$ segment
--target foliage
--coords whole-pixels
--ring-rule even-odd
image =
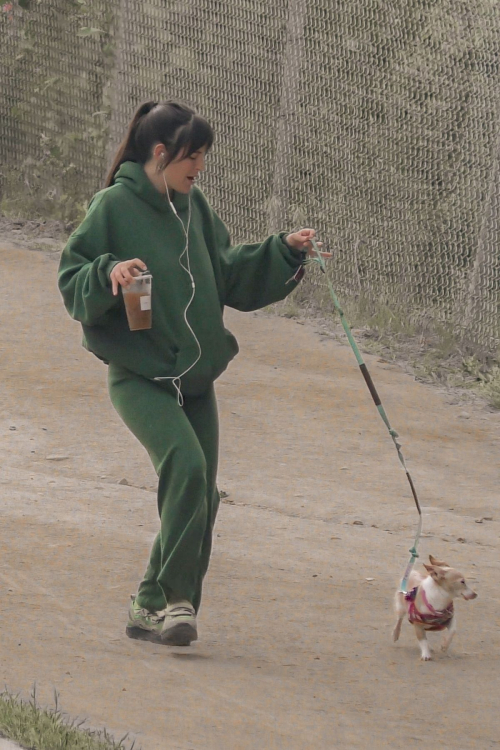
[[[1,210],[6,214],[31,218],[48,217],[76,223],[83,215],[88,199],[101,184],[109,135],[110,108],[108,83],[115,56],[112,41],[113,16],[109,7],[98,0],[56,0],[45,5],[31,2],[12,8],[13,20],[3,19],[6,32],[6,42],[0,51],[0,60],[4,73],[0,85],[0,115],[4,118],[6,132],[19,134],[3,160],[0,186]],[[93,59],[92,67],[82,71],[80,76],[68,75],[66,70],[75,64],[75,44],[81,53]],[[42,61],[39,48],[42,38],[51,39],[51,45]]]

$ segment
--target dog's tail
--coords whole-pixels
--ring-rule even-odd
[[[394,627],[392,636],[395,643],[399,638],[401,630],[403,619],[407,610],[404,597],[404,592],[400,591],[397,591],[394,598],[394,604],[397,617],[398,618]]]

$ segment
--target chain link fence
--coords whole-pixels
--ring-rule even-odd
[[[1,195],[3,211],[28,216],[41,212],[70,222],[79,219],[90,196],[100,187],[110,159],[138,102],[175,97],[194,105],[214,125],[216,141],[203,182],[204,189],[236,240],[261,238],[269,231],[313,225],[333,251],[332,280],[342,295],[377,301],[448,324],[478,351],[495,351],[500,342],[500,163],[500,5],[494,0],[203,0],[25,0],[5,3],[0,10],[0,123]],[[311,273],[307,285],[320,284],[319,276]]]

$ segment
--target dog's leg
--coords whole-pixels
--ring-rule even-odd
[[[425,630],[421,625],[414,624],[415,631],[419,644],[421,651],[421,660],[427,661],[432,659],[430,648],[427,639]]]
[[[456,631],[456,615],[454,614],[452,618],[446,627],[447,629],[443,632],[443,636],[441,644],[441,650],[446,653],[451,643],[453,638]]]
[[[396,642],[399,638],[403,619],[407,610],[404,600],[404,595],[402,591],[397,591],[395,597],[395,609],[398,618],[392,633],[393,641]]]

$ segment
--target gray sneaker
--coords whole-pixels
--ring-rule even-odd
[[[179,601],[167,605],[167,608],[157,615],[164,615],[161,631],[161,642],[166,645],[175,646],[188,646],[198,638],[197,629],[196,613],[192,605],[187,601]]]
[[[164,624],[164,611],[155,613],[142,608],[138,605],[134,596],[131,596],[131,603],[129,609],[129,617],[126,629],[126,635],[131,638],[135,639],[151,641],[155,643],[163,643],[161,635]]]

